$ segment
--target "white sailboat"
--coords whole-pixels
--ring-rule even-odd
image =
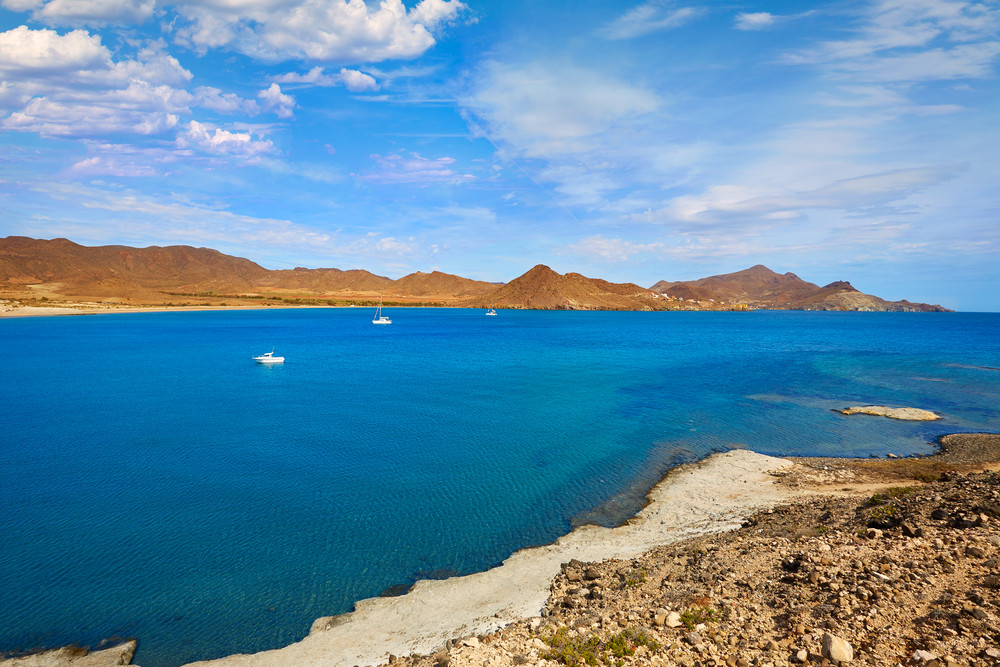
[[[387,325],[392,323],[391,319],[381,314],[382,304],[382,297],[380,297],[380,301],[374,317],[372,321],[373,324]]]
[[[496,312],[495,308],[491,307],[492,308],[487,309],[485,315],[490,316],[497,316],[497,312]]]

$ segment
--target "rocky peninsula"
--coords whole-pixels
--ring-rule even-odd
[[[966,666],[1000,664],[997,593],[1000,580],[1000,434],[965,434],[942,437],[940,455],[893,460],[777,459],[737,449],[673,471],[650,494],[650,503],[636,518],[613,530],[586,525],[552,544],[516,553],[499,568],[467,577],[421,582],[406,596],[362,601],[352,614],[318,620],[306,639],[283,649],[227,658],[198,665],[393,665],[417,667],[600,665],[641,667],[810,664]],[[127,664],[132,652],[106,653],[99,663],[97,652],[62,649],[0,662],[17,666]]]

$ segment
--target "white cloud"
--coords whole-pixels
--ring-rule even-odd
[[[274,152],[274,145],[270,140],[262,139],[254,139],[250,132],[233,132],[194,121],[190,121],[186,131],[178,137],[178,146],[182,148],[189,148],[212,155],[227,156],[234,156],[244,158],[256,158],[263,155]]]
[[[48,136],[92,136],[109,132],[121,132],[148,135],[164,132],[176,126],[180,114],[188,113],[193,97],[178,86],[187,83],[193,76],[162,50],[163,44],[153,44],[140,50],[135,58],[114,59],[99,37],[80,30],[61,35],[50,29],[34,30],[22,26],[0,34],[0,73],[6,88],[1,100],[11,115],[0,119],[0,128],[36,132]]]
[[[83,233],[96,234],[115,240],[130,239],[133,245],[168,245],[173,244],[204,245],[242,256],[251,255],[260,258],[261,248],[292,248],[295,255],[312,254],[332,248],[336,236],[286,220],[254,217],[235,213],[217,205],[211,206],[195,202],[177,201],[175,197],[162,198],[132,190],[71,183],[53,183],[35,184],[32,188],[57,200],[72,202],[75,207],[87,210],[101,211],[98,226],[85,229]],[[67,222],[49,226],[45,233],[79,237],[80,230],[70,233],[62,233],[59,227],[76,226],[80,223]]]
[[[393,237],[386,237],[378,240],[375,247],[380,253],[402,256],[408,255],[414,253],[418,247],[413,236],[406,240],[400,240]]]
[[[565,251],[594,260],[612,262],[625,262],[632,261],[636,256],[662,253],[666,246],[662,243],[637,243],[616,238],[607,238],[601,235],[596,235],[578,241],[567,246]]]
[[[151,165],[132,161],[124,161],[108,156],[93,156],[75,163],[68,171],[69,175],[87,178],[98,176],[133,177],[148,177],[161,176],[160,172]]]
[[[246,0],[236,3],[226,0],[197,0],[177,6],[177,12],[187,21],[175,32],[180,41],[202,51],[212,48],[227,48],[264,61],[301,60],[325,62],[376,62],[393,59],[409,59],[421,55],[435,44],[433,32],[458,15],[466,6],[459,0],[423,0],[408,11],[401,0],[382,0],[377,8],[371,8],[362,0],[295,0],[278,2],[274,0]]]
[[[97,25],[109,23],[140,23],[152,17],[155,4],[154,0],[51,0],[33,12],[32,19],[51,25]]]
[[[0,5],[11,11],[18,12],[26,12],[37,8],[42,4],[43,0],[0,0]]]
[[[118,91],[113,100],[100,100],[97,95],[88,96],[87,100],[60,101],[46,98],[33,98],[19,111],[14,112],[4,119],[0,119],[0,129],[35,132],[45,136],[91,137],[111,133],[123,132],[144,135],[158,134],[174,128],[178,122],[178,114],[170,112],[173,91],[165,87],[154,89],[138,84],[124,91]],[[140,109],[124,107],[130,102],[136,104]]]
[[[735,27],[740,30],[748,31],[765,29],[774,25],[776,20],[775,16],[767,12],[752,12],[750,13],[740,13],[735,18]]]
[[[863,82],[909,82],[983,77],[991,75],[1000,50],[996,32],[1000,29],[1000,9],[984,4],[962,0],[880,0],[874,3],[862,18],[863,23],[851,38],[821,43],[817,47],[788,54],[785,59],[790,63],[822,66],[839,75]]]
[[[389,155],[372,155],[371,157],[376,163],[376,170],[359,176],[362,180],[379,183],[407,183],[411,184],[456,183],[474,180],[471,174],[460,174],[454,170],[455,159],[450,157],[431,159],[425,158],[416,153],[403,154],[398,153]]]
[[[326,74],[323,68],[316,66],[305,74],[289,73],[275,77],[274,80],[279,83],[308,85],[322,87],[331,87],[342,86],[353,92],[362,92],[377,91],[379,87],[377,81],[373,76],[357,70],[342,68],[338,74]]]
[[[528,156],[547,156],[584,151],[591,143],[589,138],[608,134],[619,123],[629,123],[637,117],[657,110],[661,103],[657,96],[648,90],[611,78],[600,72],[570,66],[557,67],[535,64],[517,68],[492,62],[480,73],[483,86],[464,102],[466,108],[476,114],[491,137]]]
[[[50,29],[32,30],[23,25],[0,34],[0,73],[6,78],[22,76],[49,75],[94,69],[110,69],[110,53],[101,43],[100,37],[81,30],[75,30],[62,36]]]
[[[294,117],[293,110],[296,105],[294,98],[281,92],[280,86],[276,83],[272,83],[268,88],[263,90],[258,93],[258,97],[262,102],[262,108],[267,111],[272,111],[280,118],[289,119]]]
[[[734,219],[746,225],[794,220],[810,209],[828,209],[844,211],[853,211],[886,206],[946,180],[954,175],[955,169],[921,167],[894,170],[831,181],[813,189],[794,190],[762,185],[714,185],[701,194],[676,197],[667,208],[634,216],[634,220],[657,221],[666,223],[727,224]]]
[[[688,7],[672,8],[670,0],[651,0],[633,8],[600,30],[599,34],[608,39],[629,39],[664,30],[676,28],[687,23],[697,17],[701,13],[696,8]]]
[[[194,91],[196,105],[222,114],[233,114],[242,113],[252,117],[260,113],[260,107],[256,101],[243,98],[233,93],[225,93],[219,89],[212,87],[198,87]]]

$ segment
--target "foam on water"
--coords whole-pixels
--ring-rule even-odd
[[[0,384],[0,454],[0,610],[0,651],[89,642],[116,635],[140,637],[136,663],[151,667],[281,646],[304,636],[314,618],[350,610],[353,602],[411,582],[422,573],[467,573],[491,567],[519,548],[553,540],[581,520],[614,525],[640,507],[644,492],[672,464],[734,445],[776,455],[850,455],[931,452],[930,440],[944,432],[1000,429],[1000,315],[986,314],[772,313],[601,313],[501,311],[495,319],[470,310],[393,309],[391,327],[373,327],[367,308],[146,314],[0,320],[0,343],[8,354]],[[838,415],[832,409],[866,403],[921,407],[945,414],[941,422],[919,423]],[[287,363],[267,368],[249,359],[273,347]]]

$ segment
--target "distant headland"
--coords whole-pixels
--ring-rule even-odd
[[[735,311],[764,309],[850,311],[946,312],[942,306],[905,301],[889,301],[857,291],[849,282],[839,281],[821,287],[790,273],[780,274],[760,265],[742,271],[689,281],[661,281],[647,288],[631,283],[614,283],[573,273],[560,274],[541,264],[506,284],[479,281],[436,271],[429,273],[416,272],[395,280],[363,270],[315,269],[268,270],[245,258],[234,257],[212,249],[181,246],[137,248],[125,246],[83,246],[62,238],[46,240],[12,236],[0,239],[0,314],[52,313],[149,308],[221,308],[275,306],[373,306],[380,296],[390,305],[520,309],[648,311],[687,310]]]

